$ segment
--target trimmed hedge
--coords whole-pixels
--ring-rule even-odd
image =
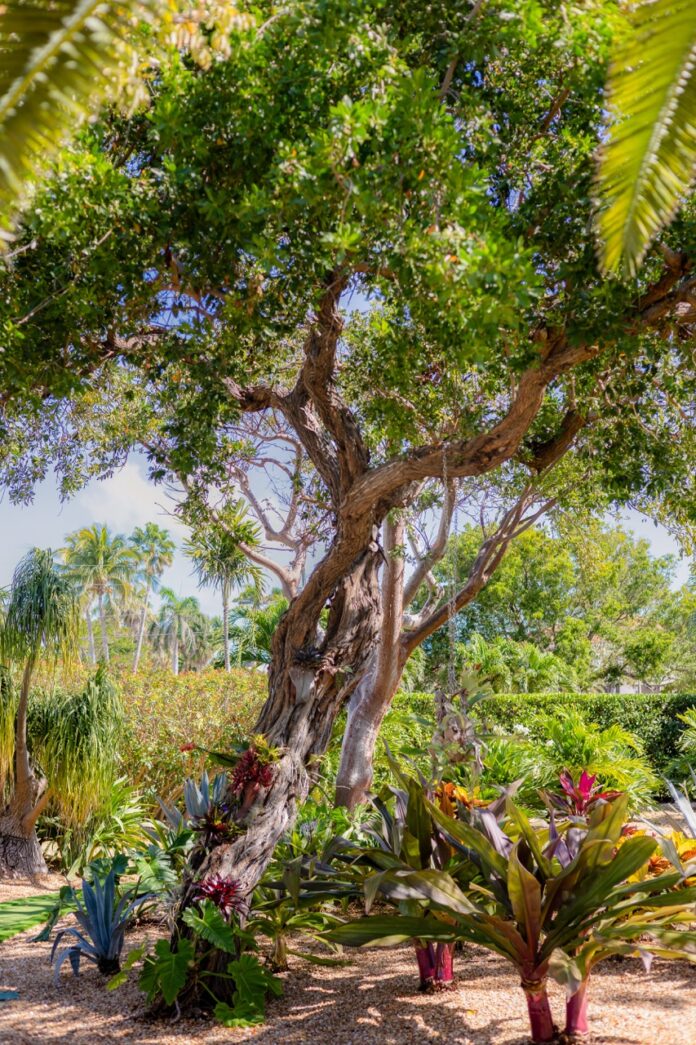
[[[507,732],[512,732],[516,725],[528,726],[534,733],[534,721],[539,714],[551,714],[560,707],[579,711],[585,719],[603,728],[616,724],[638,736],[645,746],[645,752],[654,769],[662,775],[666,772],[670,763],[678,756],[678,740],[686,725],[677,716],[688,709],[696,707],[696,694],[676,693],[645,694],[571,693],[542,693],[538,694],[497,694],[489,697],[477,708],[477,714],[490,723],[499,725]],[[400,694],[394,705],[405,709],[407,705],[413,713],[429,717],[433,715],[432,695],[423,693]]]

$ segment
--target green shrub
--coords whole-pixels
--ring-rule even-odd
[[[174,677],[167,668],[145,671],[137,675],[123,674],[118,680],[125,717],[125,738],[122,749],[123,767],[131,782],[152,798],[157,795],[168,801],[180,792],[183,781],[187,776],[199,777],[208,760],[201,752],[181,749],[191,745],[212,750],[227,750],[240,735],[246,735],[252,726],[267,694],[267,678],[264,672],[236,669],[228,673],[217,670],[184,673]]]
[[[696,694],[663,693],[659,694],[586,694],[562,693],[558,694],[528,694],[496,695],[484,701],[480,712],[488,722],[501,726],[507,731],[512,731],[517,724],[529,727],[533,736],[541,736],[543,732],[543,717],[561,708],[577,711],[586,721],[594,723],[603,729],[616,725],[640,738],[647,758],[656,774],[665,774],[680,750],[680,738],[686,727],[679,716],[691,708],[696,708]],[[422,712],[419,704],[418,713]]]
[[[498,734],[489,738],[484,782],[508,784],[526,772],[531,786],[547,785],[563,761],[572,769],[590,768],[601,773],[608,787],[629,788],[637,799],[662,790],[656,776],[666,775],[678,756],[684,757],[681,740],[689,724],[679,716],[696,707],[696,694],[495,694],[482,702],[475,712],[483,730]],[[411,758],[420,749],[414,760],[427,771],[427,747],[434,728],[433,695],[422,693],[399,693],[384,721],[376,759],[376,780],[388,773],[382,741],[386,738],[394,752]],[[574,728],[560,720],[569,714],[577,720]],[[579,729],[579,720],[591,728]]]

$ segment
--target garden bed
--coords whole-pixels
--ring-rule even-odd
[[[115,992],[105,991],[103,978],[89,965],[77,980],[65,969],[60,987],[54,986],[47,944],[32,944],[30,931],[0,945],[0,989],[19,988],[21,1001],[0,1004],[0,1044],[5,1045],[91,1045],[98,1042],[133,1043],[144,1045],[215,1045],[220,1042],[252,1041],[266,1045],[291,1045],[308,1042],[318,1045],[401,1045],[408,1043],[437,1042],[453,1045],[523,1045],[528,1039],[524,1001],[515,977],[503,962],[476,948],[457,958],[456,965],[466,978],[455,991],[435,997],[417,993],[412,952],[409,948],[352,952],[352,963],[346,967],[317,969],[295,959],[285,977],[285,996],[269,1003],[269,1021],[261,1028],[233,1031],[203,1020],[182,1019],[178,1023],[149,1021],[143,996],[133,982]],[[692,1045],[696,1038],[696,969],[683,963],[657,961],[648,975],[637,960],[604,964],[592,980],[591,1011],[596,1045]],[[161,935],[156,928],[141,928],[129,936],[126,951],[148,934]],[[562,991],[551,985],[554,1012],[562,1012]]]

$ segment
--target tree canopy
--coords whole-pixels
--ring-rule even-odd
[[[147,449],[154,479],[180,482],[193,515],[215,507],[209,497],[251,460],[264,464],[259,445],[239,428],[281,419],[309,463],[291,482],[316,485],[312,495],[325,512],[326,548],[276,628],[269,674],[269,701],[256,726],[283,754],[262,812],[238,843],[218,849],[211,871],[236,874],[246,889],[288,822],[303,767],[325,746],[336,712],[358,686],[392,606],[378,587],[386,556],[379,537],[385,521],[460,480],[489,478],[521,505],[537,497],[597,507],[628,502],[649,510],[688,536],[695,520],[694,479],[694,219],[690,202],[632,282],[607,279],[598,271],[593,234],[594,154],[605,116],[604,80],[617,7],[612,1],[505,0],[386,4],[379,0],[304,0],[281,10],[260,2],[248,24],[229,32],[229,55],[205,69],[172,51],[150,84],[150,105],[127,116],[109,110],[62,156],[38,195],[0,278],[2,474],[14,497],[24,498],[50,465],[57,465],[65,491],[116,466],[133,444]],[[500,559],[496,538],[485,538],[479,560],[482,583]],[[441,605],[419,634],[427,634],[448,618]],[[522,519],[514,506],[506,517],[513,530]]]

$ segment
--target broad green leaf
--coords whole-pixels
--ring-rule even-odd
[[[328,940],[348,946],[391,946],[414,939],[445,941],[453,941],[457,934],[454,926],[449,926],[435,918],[419,918],[394,915],[377,915],[364,917],[329,930],[324,936]]]
[[[349,959],[344,959],[330,958],[303,951],[295,950],[288,948],[287,953],[303,959],[312,964],[329,967],[340,967],[352,964]]]
[[[569,996],[576,992],[585,978],[585,966],[581,956],[573,956],[560,949],[556,949],[552,953],[549,960],[549,973],[554,980],[565,987]]]
[[[172,1004],[185,984],[188,976],[189,968],[194,958],[194,947],[191,941],[180,938],[177,951],[172,952],[169,940],[158,940],[155,946],[155,955],[146,957],[139,979],[140,986],[147,994],[149,1000],[153,1000],[160,992],[166,1004]]]
[[[544,877],[549,878],[552,872],[550,863],[543,854],[543,850],[538,837],[525,814],[512,800],[508,799],[506,803],[506,812],[509,818],[516,826],[532,853],[536,862]]]
[[[410,780],[408,788],[408,801],[406,817],[406,827],[411,836],[417,840],[419,861],[418,866],[423,868],[428,866],[432,850],[432,838],[433,824],[425,803],[422,787],[414,780]]]
[[[242,1003],[263,1008],[267,991],[278,996],[282,994],[282,982],[261,965],[256,956],[245,953],[240,958],[229,963],[226,970],[234,979],[236,990]]]
[[[427,806],[435,823],[439,826],[447,838],[458,848],[476,853],[487,868],[493,871],[503,879],[507,876],[507,859],[496,851],[494,847],[482,833],[467,825],[444,814],[433,804],[428,801]]]
[[[142,959],[145,951],[145,945],[141,945],[140,947],[134,948],[130,951],[125,959],[119,972],[118,972],[108,980],[106,985],[108,990],[114,990],[121,986],[127,981],[129,974],[136,962]]]
[[[183,913],[183,921],[201,937],[219,949],[228,953],[236,953],[236,936],[234,928],[226,921],[221,911],[209,899],[200,904],[200,909],[191,906]]]
[[[448,912],[466,915],[477,912],[477,908],[468,898],[446,872],[432,869],[421,871],[385,871],[380,877],[379,890],[392,899],[407,900],[421,898],[428,903]]]
[[[696,5],[693,0],[652,0],[638,4],[629,15],[629,30],[618,40],[607,83],[612,121],[601,152],[598,175],[601,204],[598,219],[601,266],[607,271],[634,274],[654,236],[669,219],[693,181],[696,161]]]
[[[223,1002],[218,1002],[213,1010],[215,1018],[223,1025],[230,1028],[244,1028],[258,1025],[263,1023],[265,1018],[265,1010],[247,1002],[238,1001],[233,1007]]]

